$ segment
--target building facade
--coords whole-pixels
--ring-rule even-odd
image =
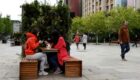
[[[135,11],[136,10],[139,9],[140,11],[140,0],[82,0],[82,16],[85,16],[90,14],[93,13],[100,11],[110,11],[112,8],[117,7],[122,7],[120,6],[127,7],[133,7]]]
[[[127,5],[128,3],[128,7],[133,7],[135,10],[140,9],[140,0],[128,0],[128,1]]]
[[[89,15],[90,13],[94,13],[100,11],[107,11],[111,10],[114,6],[115,0],[82,0],[82,16]]]
[[[17,33],[21,32],[21,22],[17,20],[12,20],[13,24],[13,33]]]
[[[81,1],[82,0],[64,0],[64,3],[69,6],[70,11],[71,15],[71,17],[80,16],[81,16],[82,7],[80,6],[82,6]]]
[[[121,7],[119,6],[127,7],[127,0],[115,0],[115,4],[114,2],[115,6],[116,7]]]

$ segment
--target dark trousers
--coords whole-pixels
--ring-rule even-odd
[[[76,43],[77,49],[79,49],[79,46],[78,48],[79,44],[80,43]]]
[[[136,46],[137,48],[137,42],[136,40],[132,46]]]
[[[64,70],[64,66],[61,66],[58,61],[57,54],[58,53],[49,53],[51,54],[47,54],[48,64],[49,62],[50,70],[51,70],[55,71],[57,68],[58,66],[63,72]]]
[[[85,51],[86,49],[86,43],[83,43],[84,49]]]
[[[125,55],[130,49],[129,43],[122,43],[121,45],[120,43],[121,49],[121,58],[124,59],[125,59]]]
[[[54,71],[59,65],[57,57],[57,53],[49,53],[48,55],[47,53],[48,64],[49,62],[50,69]]]

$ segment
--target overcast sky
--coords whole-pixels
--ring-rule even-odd
[[[35,0],[0,0],[0,14],[2,14],[2,16],[10,15],[11,19],[14,20],[21,20],[21,15],[20,17],[21,13],[21,9],[20,6],[25,3],[25,2],[30,3]],[[58,0],[47,0],[45,1],[52,5],[56,4],[56,1]],[[44,3],[45,0],[38,0],[39,2]]]

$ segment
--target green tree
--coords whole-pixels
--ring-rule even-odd
[[[29,4],[23,4],[22,7],[22,28],[23,32],[29,31],[30,30],[34,27],[38,27],[41,31],[42,34],[46,33],[44,32],[48,32],[50,33],[55,29],[56,29],[62,32],[64,37],[67,39],[67,34],[68,36],[67,32],[68,33],[71,26],[71,20],[69,11],[68,6],[64,5],[62,2],[62,0],[60,0],[57,6],[51,6],[47,4],[48,5],[40,4],[39,4],[37,0],[35,0],[33,3]]]
[[[28,31],[32,29],[33,25],[36,24],[38,18],[40,14],[40,5],[38,1],[36,0],[30,4],[27,3],[22,5],[22,31],[25,32],[23,31]]]
[[[2,34],[4,36],[10,35],[12,32],[12,23],[10,19],[10,16],[6,16],[8,17],[2,17],[4,18],[0,17],[0,34]]]
[[[132,30],[137,29],[139,29],[140,27],[140,22],[139,24],[140,18],[139,20],[140,16],[139,18],[140,14],[136,11],[132,9],[134,8],[128,8],[118,7],[120,8],[116,8],[112,10],[109,12],[110,16],[108,18],[110,17],[110,19],[108,20],[110,24],[108,25],[110,25],[109,29],[110,27],[109,32],[111,31],[112,32],[116,32],[117,34],[118,30],[122,24],[122,23],[124,20],[128,21],[128,27],[130,31],[130,34],[135,34],[133,33],[134,31]]]
[[[94,14],[92,14],[90,15],[88,20],[89,20],[87,24],[88,24],[88,25],[91,30],[91,32],[93,32],[95,34],[96,38],[96,44],[98,44],[99,36],[99,35],[104,34],[102,33],[106,30],[105,27],[105,16],[103,12],[98,12]]]
[[[75,17],[72,21],[72,26],[71,31],[72,29],[73,33],[77,32],[77,30],[81,32],[81,29],[83,25],[82,23],[82,19],[79,17]]]

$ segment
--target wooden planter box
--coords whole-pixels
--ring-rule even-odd
[[[69,59],[64,61],[64,72],[65,70],[64,75],[67,77],[81,77],[82,75],[82,61],[78,59],[71,57]]]
[[[23,59],[20,63],[20,80],[27,80],[36,79],[38,76],[38,61],[36,60],[29,60]]]

